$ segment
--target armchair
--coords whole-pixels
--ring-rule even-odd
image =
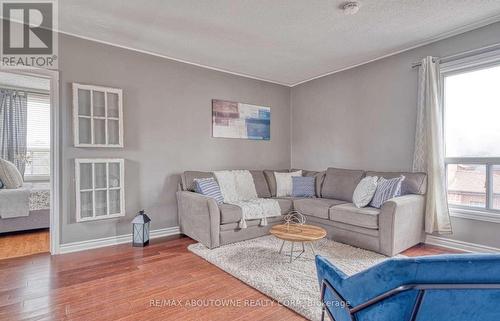
[[[450,320],[459,321],[482,320],[500,320],[500,254],[458,254],[408,258],[393,258],[352,276],[347,276],[323,257],[316,256],[317,275],[321,289],[321,300],[323,305],[322,320],[328,315],[332,321],[360,321],[364,320],[377,321],[435,321]]]

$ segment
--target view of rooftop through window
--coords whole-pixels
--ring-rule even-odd
[[[500,91],[498,87],[500,83],[500,65],[456,74],[446,75],[444,79],[444,106],[445,146],[447,159],[453,162],[447,161],[448,195],[448,201],[451,206],[456,206],[500,210],[500,165],[491,164],[491,158],[500,158]],[[468,164],[471,159],[475,160]]]

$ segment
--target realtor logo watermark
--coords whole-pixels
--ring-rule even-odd
[[[0,0],[2,22],[0,61],[0,68],[5,69],[36,68],[57,69],[58,57],[58,38],[56,33],[58,20],[56,0],[24,1]]]

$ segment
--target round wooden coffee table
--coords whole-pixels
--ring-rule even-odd
[[[304,225],[294,224],[279,224],[274,226],[270,229],[270,233],[283,241],[279,251],[281,255],[285,241],[291,242],[290,258],[290,262],[297,258],[301,256],[305,251],[304,243],[307,242],[310,246],[313,254],[315,254],[313,242],[324,238],[327,234],[326,230],[321,227],[312,225],[302,224]],[[298,255],[294,257],[294,243],[299,241],[302,245],[302,250]]]

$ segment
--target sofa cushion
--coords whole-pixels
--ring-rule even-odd
[[[340,200],[347,202],[352,202],[353,193],[356,187],[365,174],[365,172],[361,170],[338,169],[336,168],[327,168],[326,175],[323,184],[321,193],[321,197],[326,198]]]
[[[257,194],[259,198],[266,198],[271,197],[271,195],[267,181],[264,174],[262,170],[250,170],[250,172],[253,178]]]
[[[366,228],[371,229],[378,229],[378,217],[381,211],[378,209],[370,207],[358,208],[352,203],[348,203],[331,207],[329,211],[329,216],[330,220],[347,224]]]
[[[271,198],[277,200],[280,206],[281,211],[282,215],[285,214],[286,214],[292,210],[293,208],[293,202],[294,198],[290,197],[291,198]]]
[[[221,224],[225,224],[239,222],[242,218],[242,210],[239,206],[223,203],[225,204],[218,205],[221,213]],[[292,206],[292,199],[282,199],[276,198],[279,204],[281,211],[282,215],[287,213],[291,210]]]
[[[405,176],[405,180],[402,182],[401,189],[401,195],[414,194],[423,195],[426,193],[427,181],[427,177],[426,173],[420,172],[382,172],[368,171],[365,176],[374,176],[383,177],[387,179],[398,177],[402,175]]]
[[[323,172],[320,172],[315,175],[316,181],[315,180],[316,190],[316,195],[317,197],[321,197],[321,191],[324,180],[326,176],[326,171],[321,171]]]
[[[219,207],[221,214],[221,224],[224,224],[238,222],[242,219],[242,209],[239,207],[235,205],[229,204],[220,204]]]
[[[212,178],[215,178],[212,172],[192,171],[185,171],[181,176],[182,185],[182,189],[186,191],[195,191],[195,187],[194,182],[195,179]]]
[[[312,199],[308,198],[303,199],[298,199],[294,200],[294,208],[302,214],[309,215],[321,218],[328,219],[329,217],[329,211],[330,207],[341,204],[345,203],[345,201],[331,199],[317,198]]]
[[[289,172],[289,170],[285,169],[281,169],[283,170],[264,170],[263,172],[269,187],[270,192],[272,197],[276,197],[276,181],[275,177],[274,172]]]
[[[369,229],[362,227],[344,223],[336,221],[322,219],[311,216],[308,216],[306,224],[319,225],[324,227],[329,233],[334,241],[339,230],[342,230],[348,233],[353,232],[357,234],[363,234],[367,236],[379,237],[380,233],[379,229]],[[333,231],[330,233],[331,229]]]

